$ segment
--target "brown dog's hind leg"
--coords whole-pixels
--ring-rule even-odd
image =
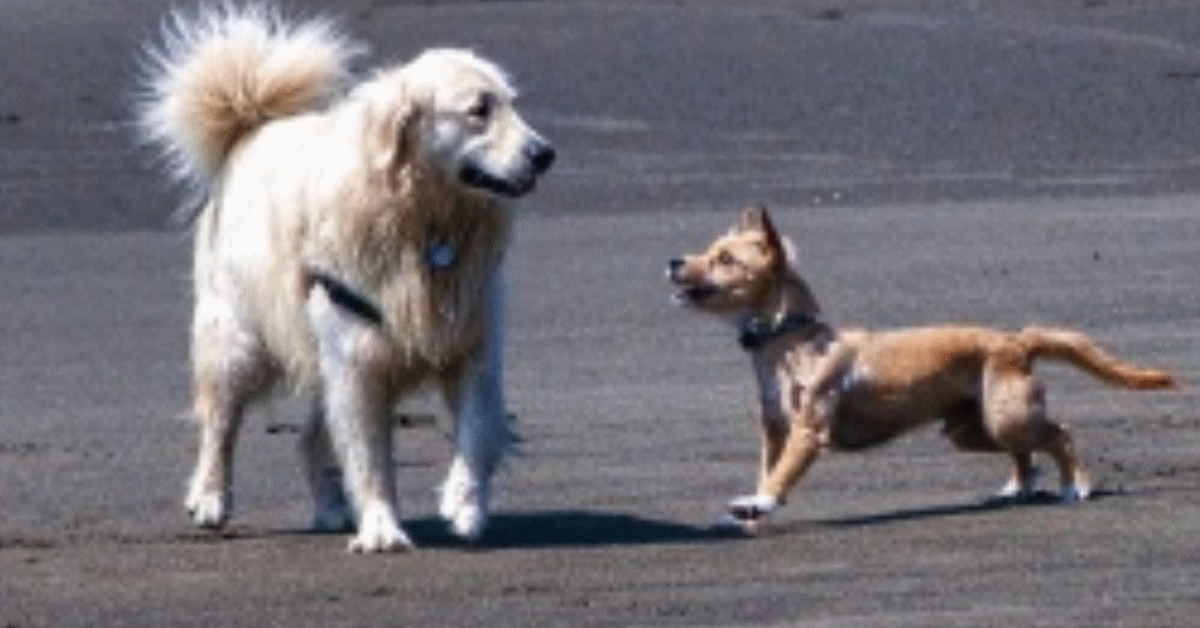
[[[1001,452],[1006,450],[993,436],[990,426],[986,424],[981,403],[976,399],[965,399],[943,410],[943,433],[959,451],[987,453]],[[1032,466],[1031,454],[1027,451],[1009,452],[1013,460],[1013,467],[1010,477],[994,496],[1003,499],[1024,499],[1032,495],[1036,477],[1036,469]]]
[[[957,449],[968,452],[998,452],[1002,450],[985,424],[982,405],[978,399],[968,398],[952,404],[942,411],[943,423],[942,433],[950,440]]]
[[[1041,429],[1037,449],[1046,452],[1054,459],[1059,471],[1061,486],[1061,499],[1065,502],[1076,502],[1088,499],[1091,495],[1092,489],[1089,475],[1075,453],[1072,439],[1067,429],[1057,423],[1046,420]]]
[[[984,367],[984,423],[996,443],[1013,456],[1015,489],[1032,488],[1032,467],[1029,461],[1030,453],[1039,451],[1046,452],[1055,460],[1060,476],[1062,500],[1071,502],[1083,500],[1090,496],[1091,488],[1087,473],[1075,454],[1071,439],[1065,428],[1047,418],[1044,386],[1030,374],[1028,361],[1021,355],[1002,350],[990,357]]]
[[[1028,499],[1033,496],[1037,477],[1037,471],[1032,462],[1032,454],[1028,452],[1015,452],[1010,453],[1013,463],[1011,474],[1009,479],[996,494],[996,498],[1021,500]]]

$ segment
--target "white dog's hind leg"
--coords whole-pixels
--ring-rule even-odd
[[[230,515],[233,453],[238,430],[246,403],[270,383],[271,371],[262,358],[261,349],[255,336],[240,325],[231,308],[217,299],[199,299],[194,313],[192,337],[193,395],[193,414],[199,426],[199,444],[197,458],[185,499],[185,505],[195,524],[202,527],[215,528],[222,526]]]
[[[231,489],[232,477],[232,461],[237,429],[241,420],[242,410],[240,406],[229,402],[201,400],[197,399],[196,418],[200,425],[198,455],[189,482],[184,505],[196,526],[207,528],[218,528],[224,525],[228,518],[232,507]]]
[[[397,512],[395,479],[393,475],[391,434],[389,416],[391,398],[380,358],[387,350],[386,342],[372,325],[331,302],[324,288],[314,287],[309,294],[307,310],[318,339],[320,367],[324,386],[326,425],[334,447],[339,456],[349,493],[358,516],[357,533],[349,542],[348,550],[356,552],[394,551],[412,547],[412,542],[400,526]]]
[[[343,485],[341,468],[338,464],[333,452],[326,423],[323,396],[317,393],[313,400],[311,409],[299,442],[300,453],[314,502],[313,529],[317,531],[338,532],[354,530],[354,520]]]
[[[487,523],[491,504],[491,480],[512,440],[506,416],[502,377],[503,305],[503,291],[498,279],[501,272],[498,268],[484,295],[489,301],[490,312],[481,355],[462,369],[442,376],[443,392],[455,419],[455,438],[456,452],[441,490],[439,512],[450,524],[454,532],[461,537],[473,541],[481,536]]]

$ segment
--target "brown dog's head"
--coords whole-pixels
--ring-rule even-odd
[[[717,314],[739,314],[760,308],[770,295],[775,292],[787,273],[789,262],[788,252],[766,209],[762,207],[749,207],[744,211],[740,222],[726,234],[718,238],[703,252],[670,260],[667,267],[668,280],[681,289],[674,295],[677,303]]]

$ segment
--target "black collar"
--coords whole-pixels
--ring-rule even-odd
[[[375,325],[383,325],[383,314],[376,305],[341,281],[326,273],[310,267],[306,272],[306,276],[309,287],[314,284],[319,285],[324,289],[331,302]]]
[[[747,351],[754,351],[762,347],[769,342],[784,335],[804,330],[818,322],[811,314],[799,313],[791,313],[774,323],[760,317],[752,316],[744,319],[740,326],[738,341],[742,348]]]

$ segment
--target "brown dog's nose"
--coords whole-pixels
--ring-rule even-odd
[[[678,277],[685,264],[684,260],[679,258],[675,258],[668,261],[667,268],[667,274],[668,278],[674,279]]]

